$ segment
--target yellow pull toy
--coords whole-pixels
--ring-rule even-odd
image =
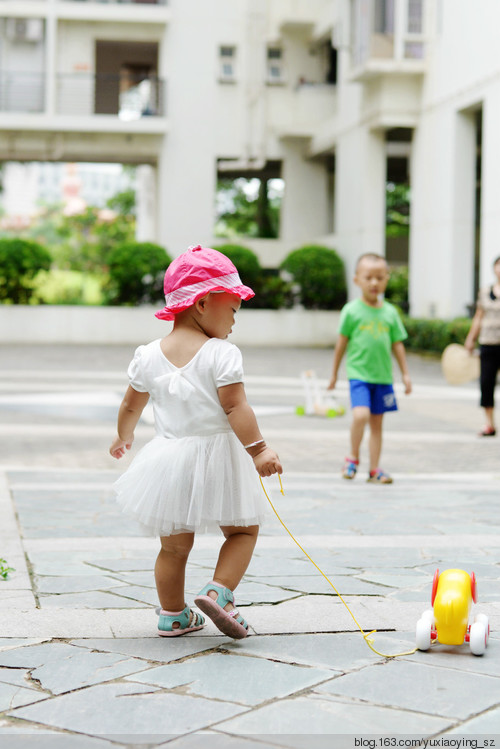
[[[434,576],[431,601],[434,608],[425,611],[416,626],[416,645],[419,650],[428,650],[433,641],[449,645],[460,645],[468,641],[472,653],[476,655],[483,655],[487,646],[490,631],[488,617],[483,614],[476,614],[473,624],[469,624],[469,620],[473,603],[477,601],[477,590],[475,574],[458,569],[445,570],[440,574],[438,568]]]

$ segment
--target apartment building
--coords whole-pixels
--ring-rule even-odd
[[[465,313],[479,283],[488,282],[500,235],[500,49],[496,37],[500,13],[498,0],[156,0],[0,0],[0,161],[116,162],[142,165],[137,175],[141,200],[140,238],[160,241],[173,256],[195,242],[213,244],[217,177],[283,178],[285,186],[278,239],[244,239],[258,253],[264,267],[276,267],[288,251],[305,242],[319,241],[339,250],[351,277],[357,255],[367,251],[387,253],[390,260],[403,261],[409,255],[413,315],[449,317]],[[411,227],[408,247],[396,248],[385,240],[386,181],[411,184]]]

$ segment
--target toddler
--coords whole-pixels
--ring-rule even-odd
[[[204,627],[204,617],[190,608],[184,598],[185,569],[196,531],[220,527],[225,539],[220,550],[213,578],[195,598],[196,605],[227,635],[234,638],[246,638],[248,624],[234,606],[234,593],[251,559],[261,522],[267,510],[267,501],[257,478],[283,472],[278,455],[266,445],[245,394],[241,353],[237,347],[227,341],[242,301],[254,297],[254,292],[242,283],[235,267],[227,257],[215,250],[195,246],[174,260],[165,273],[164,286],[166,305],[155,317],[174,321],[172,331],[165,337],[138,348],[128,370],[130,384],[119,409],[117,435],[110,448],[111,455],[119,460],[132,445],[135,427],[147,402],[151,397],[157,434],[137,455],[126,472],[114,484],[122,510],[131,514],[150,532],[160,537],[161,547],[155,566],[155,578],[160,604],[158,631],[161,636],[178,636]]]

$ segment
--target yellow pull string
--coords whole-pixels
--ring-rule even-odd
[[[296,539],[286,525],[278,513],[271,500],[266,490],[261,476],[259,476],[262,489],[272,509],[278,520],[288,534],[295,543],[307,558],[327,581],[346,608],[362,635],[369,648],[377,655],[387,658],[392,658],[411,655],[416,652],[418,648],[405,652],[390,654],[383,653],[377,650],[373,645],[372,635],[376,634],[376,630],[365,633],[352,611],[340,593],[325,573],[321,569]],[[284,497],[284,491],[280,475],[278,474],[280,488],[280,492]]]

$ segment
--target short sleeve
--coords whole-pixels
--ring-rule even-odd
[[[216,358],[215,371],[215,380],[218,388],[227,385],[243,382],[243,369],[242,356],[240,350],[233,344],[225,342],[225,346],[221,347]]]
[[[406,330],[403,324],[400,315],[395,308],[393,311],[393,320],[391,324],[391,343],[403,341],[407,339],[408,335]]]
[[[349,314],[349,308],[346,304],[341,311],[338,330],[338,333],[348,338],[351,338],[353,326],[352,321],[352,315]]]
[[[145,346],[139,346],[135,352],[134,357],[129,366],[127,372],[130,384],[133,389],[139,392],[148,392],[148,389],[145,383],[144,360],[143,362],[144,356]]]

